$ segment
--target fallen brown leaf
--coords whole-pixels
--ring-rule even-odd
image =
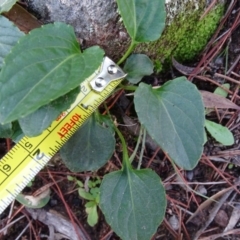
[[[228,108],[240,110],[240,107],[228,99],[227,99],[223,97],[207,91],[203,91],[201,90],[200,92],[202,96],[204,105],[207,108],[221,108],[225,109]]]

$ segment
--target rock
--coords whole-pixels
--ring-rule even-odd
[[[59,21],[67,23],[74,27],[77,37],[81,39],[83,48],[95,45],[101,46],[105,51],[108,56],[115,60],[121,59],[119,58],[126,50],[130,42],[130,39],[118,13],[115,0],[80,0],[82,1],[74,0],[29,0],[29,8],[45,23]],[[223,13],[223,0],[219,0],[215,7],[211,10],[203,20],[199,21],[200,17],[206,8],[212,2],[203,0],[198,1],[194,0],[166,0],[167,20],[167,26],[160,40],[149,44],[141,44],[136,51],[146,53],[154,59],[159,71],[162,69],[162,64],[169,61],[173,55],[176,59],[187,60],[192,58],[201,51],[214,31]]]

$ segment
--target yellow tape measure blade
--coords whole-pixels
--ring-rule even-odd
[[[22,138],[0,161],[0,215],[7,207],[33,178],[47,163],[64,144],[77,130],[112,92],[126,75],[113,61],[106,57],[105,57],[102,64],[98,70],[81,84],[81,91],[76,100],[67,111],[63,112],[41,135],[32,138],[26,137]]]

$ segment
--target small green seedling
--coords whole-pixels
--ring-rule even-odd
[[[82,182],[71,176],[69,176],[67,177],[69,181],[75,181],[79,188],[78,189],[79,196],[84,199],[88,201],[87,202],[85,205],[85,209],[88,216],[87,219],[88,224],[92,227],[95,226],[98,221],[98,215],[97,208],[99,204],[100,198],[100,191],[99,187],[101,183],[101,179],[98,177],[95,179],[86,181],[86,184],[83,184]],[[85,187],[83,186],[88,185]]]

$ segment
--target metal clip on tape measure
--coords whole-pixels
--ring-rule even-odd
[[[114,62],[107,57],[105,57],[101,66],[93,75],[85,80],[81,85],[81,91],[76,100],[67,111],[63,112],[51,125],[51,126],[40,135],[36,137],[23,137],[0,161],[0,215],[7,207],[33,178],[46,164],[87,119],[96,109],[110,94],[126,75]]]

